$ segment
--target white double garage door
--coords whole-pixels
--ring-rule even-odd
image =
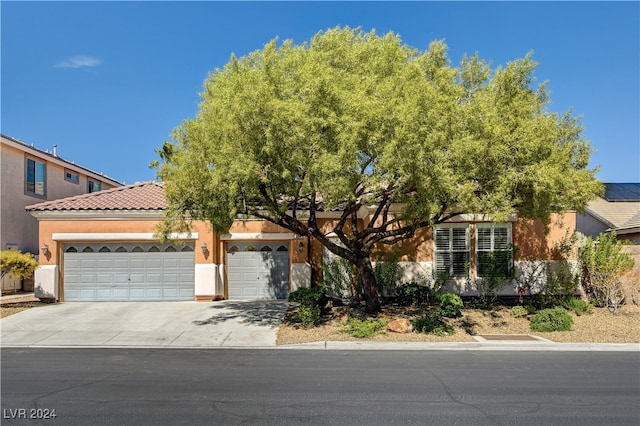
[[[193,241],[182,244],[134,243],[67,243],[64,250],[63,275],[64,301],[186,301],[195,299],[195,259]],[[230,299],[267,299],[284,298],[288,297],[289,267],[288,244],[265,243],[261,244],[239,243],[229,245],[227,252],[228,293]]]

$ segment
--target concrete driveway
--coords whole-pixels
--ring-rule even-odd
[[[220,301],[214,302],[85,302],[60,303],[31,309],[0,319],[1,347],[271,347],[275,346],[277,331],[287,309],[287,301]]]

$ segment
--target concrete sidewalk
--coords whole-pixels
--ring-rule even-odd
[[[227,347],[275,347],[277,330],[287,309],[287,303],[280,301],[223,301],[216,302],[79,302],[54,304],[27,310],[0,320],[0,341],[2,347],[177,347],[204,348]]]

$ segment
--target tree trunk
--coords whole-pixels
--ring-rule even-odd
[[[376,286],[376,280],[373,268],[369,257],[359,258],[356,263],[356,266],[362,281],[363,295],[366,306],[366,312],[371,314],[381,312],[381,306]]]

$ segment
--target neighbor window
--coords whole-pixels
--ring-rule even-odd
[[[459,225],[441,225],[435,228],[435,268],[436,276],[464,277],[468,274],[469,254],[469,227],[466,225]]]
[[[87,192],[90,193],[97,192],[101,190],[101,183],[96,181],[91,180],[89,179],[87,183]]]
[[[65,180],[78,184],[79,182],[79,175],[76,173],[69,170],[65,169]]]
[[[46,163],[30,158],[26,158],[26,181],[25,192],[28,194],[43,197],[46,195]]]
[[[476,232],[476,271],[478,277],[487,277],[491,276],[502,277],[507,277],[511,274],[513,256],[512,245],[511,224],[478,224]]]

